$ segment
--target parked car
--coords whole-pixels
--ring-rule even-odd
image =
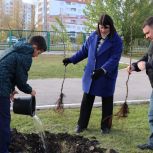
[[[70,31],[69,33],[68,31],[68,35],[69,37],[71,42],[74,43],[75,43],[77,34],[75,31]]]
[[[9,36],[7,39],[7,43],[14,43],[18,42],[18,39],[14,36]]]

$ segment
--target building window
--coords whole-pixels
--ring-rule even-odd
[[[76,23],[76,20],[71,20],[71,23]]]
[[[76,11],[76,8],[71,8],[71,11]]]
[[[67,5],[71,5],[71,2],[66,2]]]

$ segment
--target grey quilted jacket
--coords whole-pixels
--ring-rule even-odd
[[[12,92],[17,85],[18,89],[25,93],[29,94],[33,91],[32,90],[31,86],[27,84],[28,76],[28,72],[31,66],[32,62],[32,55],[34,50],[30,44],[20,41],[14,45],[14,47],[8,49],[3,51],[0,51],[0,96],[7,97],[9,97]]]
[[[153,89],[153,42],[151,42],[147,53],[137,62],[132,64],[135,68],[135,71],[138,71],[136,72],[140,71],[140,70],[137,65],[138,62],[141,61],[145,61],[146,63],[146,74],[148,75],[150,82],[150,83]]]

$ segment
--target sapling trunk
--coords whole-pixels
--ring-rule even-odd
[[[129,108],[127,103],[128,93],[128,82],[130,77],[130,73],[128,73],[128,77],[126,83],[126,94],[125,101],[122,105],[120,109],[115,115],[119,117],[127,117],[129,112]],[[131,67],[132,55],[132,26],[131,24],[130,31],[131,29],[131,34],[130,38],[131,40],[129,46],[130,44],[130,60],[129,64]]]
[[[64,111],[63,98],[65,95],[63,93],[63,86],[65,81],[66,73],[66,66],[65,66],[63,79],[60,92],[60,95],[57,101],[56,102],[56,106],[55,111],[61,113]]]

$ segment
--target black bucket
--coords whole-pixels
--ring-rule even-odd
[[[14,99],[13,106],[13,112],[17,114],[28,115],[33,116],[35,115],[36,101],[34,96],[29,96],[31,97],[19,97]]]

